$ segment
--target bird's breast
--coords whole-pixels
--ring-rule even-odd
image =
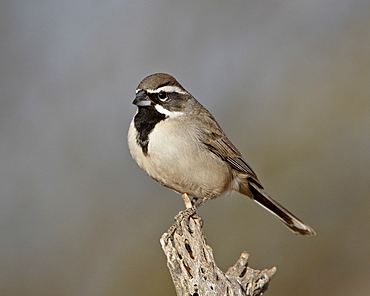
[[[162,184],[175,190],[181,193],[188,193],[189,195],[201,198],[211,194],[217,196],[228,190],[231,180],[231,176],[230,167],[222,160],[217,156],[208,150],[200,140],[197,133],[197,129],[176,119],[167,119],[156,124],[155,128],[151,132],[148,137],[147,155],[146,156],[136,141],[133,145],[132,140],[138,136],[132,123],[129,132],[129,143],[131,154],[141,168],[145,171],[153,178]]]

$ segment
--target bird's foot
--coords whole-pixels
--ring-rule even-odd
[[[200,202],[198,202],[198,198],[193,198],[191,201],[189,197],[185,192],[182,196],[182,197],[184,201],[186,209],[184,211],[180,211],[175,217],[175,222],[162,237],[163,242],[168,242],[169,239],[172,238],[176,230],[181,231],[182,231],[182,229],[180,223],[183,221],[187,222],[186,223],[188,227],[189,225],[189,218],[193,216],[198,208],[210,199],[214,198],[213,197],[212,195],[204,197]]]
[[[178,231],[182,232],[181,223],[184,220],[189,227],[189,218],[195,214],[196,212],[196,207],[192,206],[193,207],[188,208],[183,211],[181,211],[174,217],[175,222],[162,237],[162,240],[166,242],[171,238],[172,238],[174,233]],[[182,233],[179,234],[182,235]]]

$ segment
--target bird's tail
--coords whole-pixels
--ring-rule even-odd
[[[240,192],[250,196],[251,192],[253,196],[252,199],[275,215],[278,219],[282,222],[293,232],[298,235],[316,235],[315,231],[308,225],[303,222],[291,213],[281,205],[273,199],[266,193],[256,184],[252,182],[249,182],[248,189],[242,186]]]

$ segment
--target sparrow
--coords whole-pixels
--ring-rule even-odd
[[[190,208],[187,196],[203,200],[212,199],[233,190],[247,196],[272,213],[292,231],[298,235],[316,235],[314,230],[291,213],[267,194],[253,169],[238,150],[227,137],[224,132],[209,111],[204,107],[172,76],[164,73],[156,73],[146,77],[139,83],[133,104],[137,106],[137,111],[133,118],[128,131],[128,144],[131,155],[136,162],[148,175],[161,184],[183,195],[186,206]]]

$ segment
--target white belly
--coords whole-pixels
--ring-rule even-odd
[[[229,166],[217,156],[210,152],[205,150],[203,144],[199,142],[195,135],[190,133],[181,126],[182,122],[177,120],[167,119],[167,120],[159,122],[149,136],[148,155],[144,155],[143,151],[136,141],[136,131],[132,122],[129,129],[129,148],[133,158],[143,170],[160,183],[181,193],[187,193],[192,196],[202,198],[208,195],[218,196],[229,189],[232,177]],[[171,129],[168,128],[170,122]]]

